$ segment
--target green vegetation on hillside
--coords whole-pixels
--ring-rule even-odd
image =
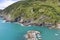
[[[4,11],[6,15],[10,15],[11,17],[11,19],[15,20],[15,19],[20,17],[21,18],[22,16],[24,20],[32,20],[36,23],[44,22],[48,23],[52,23],[55,24],[59,22],[60,24],[60,1],[58,0],[22,0],[24,1],[20,1],[15,3],[11,5],[5,9],[2,11]]]

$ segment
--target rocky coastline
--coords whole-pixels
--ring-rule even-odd
[[[10,23],[16,22],[20,24],[24,24],[22,25],[26,26],[32,25],[36,26],[40,26],[44,27],[42,26],[47,27],[50,29],[52,28],[59,29],[60,29],[60,23],[57,24],[57,28],[54,24],[50,23],[43,23],[45,22],[41,23],[36,23],[30,20],[25,20],[21,19],[17,20],[19,19],[11,20],[12,19],[8,16],[9,17],[5,16],[0,16],[4,19],[2,20],[6,20],[6,22],[12,22]]]

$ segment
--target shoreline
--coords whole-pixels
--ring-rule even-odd
[[[15,23],[19,24],[19,25],[28,27],[33,26],[38,26],[43,27],[43,26],[32,24],[33,25],[29,24],[29,25],[26,23],[15,22]],[[51,26],[53,27],[48,26],[44,26],[44,27],[48,27],[50,29],[59,29],[60,31],[60,27]],[[10,22],[10,23],[14,23],[14,22]],[[26,24],[28,25],[25,25]]]
[[[35,23],[31,22],[33,23],[29,22],[23,22],[25,21],[21,22],[17,21],[16,23],[21,25],[24,26],[32,26],[30,25],[37,26],[44,26],[49,28],[50,29],[60,29],[60,25],[59,23],[57,27],[54,26],[56,25],[50,24],[46,23],[48,24],[39,23]],[[3,20],[6,20],[3,22],[8,22],[12,23],[16,21],[12,21],[3,17],[2,16]]]

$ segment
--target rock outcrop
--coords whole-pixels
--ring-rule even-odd
[[[42,39],[39,31],[31,30],[30,31],[29,30],[25,36],[26,40],[41,40]]]

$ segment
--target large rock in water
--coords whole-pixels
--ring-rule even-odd
[[[57,29],[60,29],[60,23],[57,24]]]
[[[26,40],[41,40],[41,38],[42,40],[41,35],[39,31],[31,30],[30,31],[29,30],[25,36]]]

